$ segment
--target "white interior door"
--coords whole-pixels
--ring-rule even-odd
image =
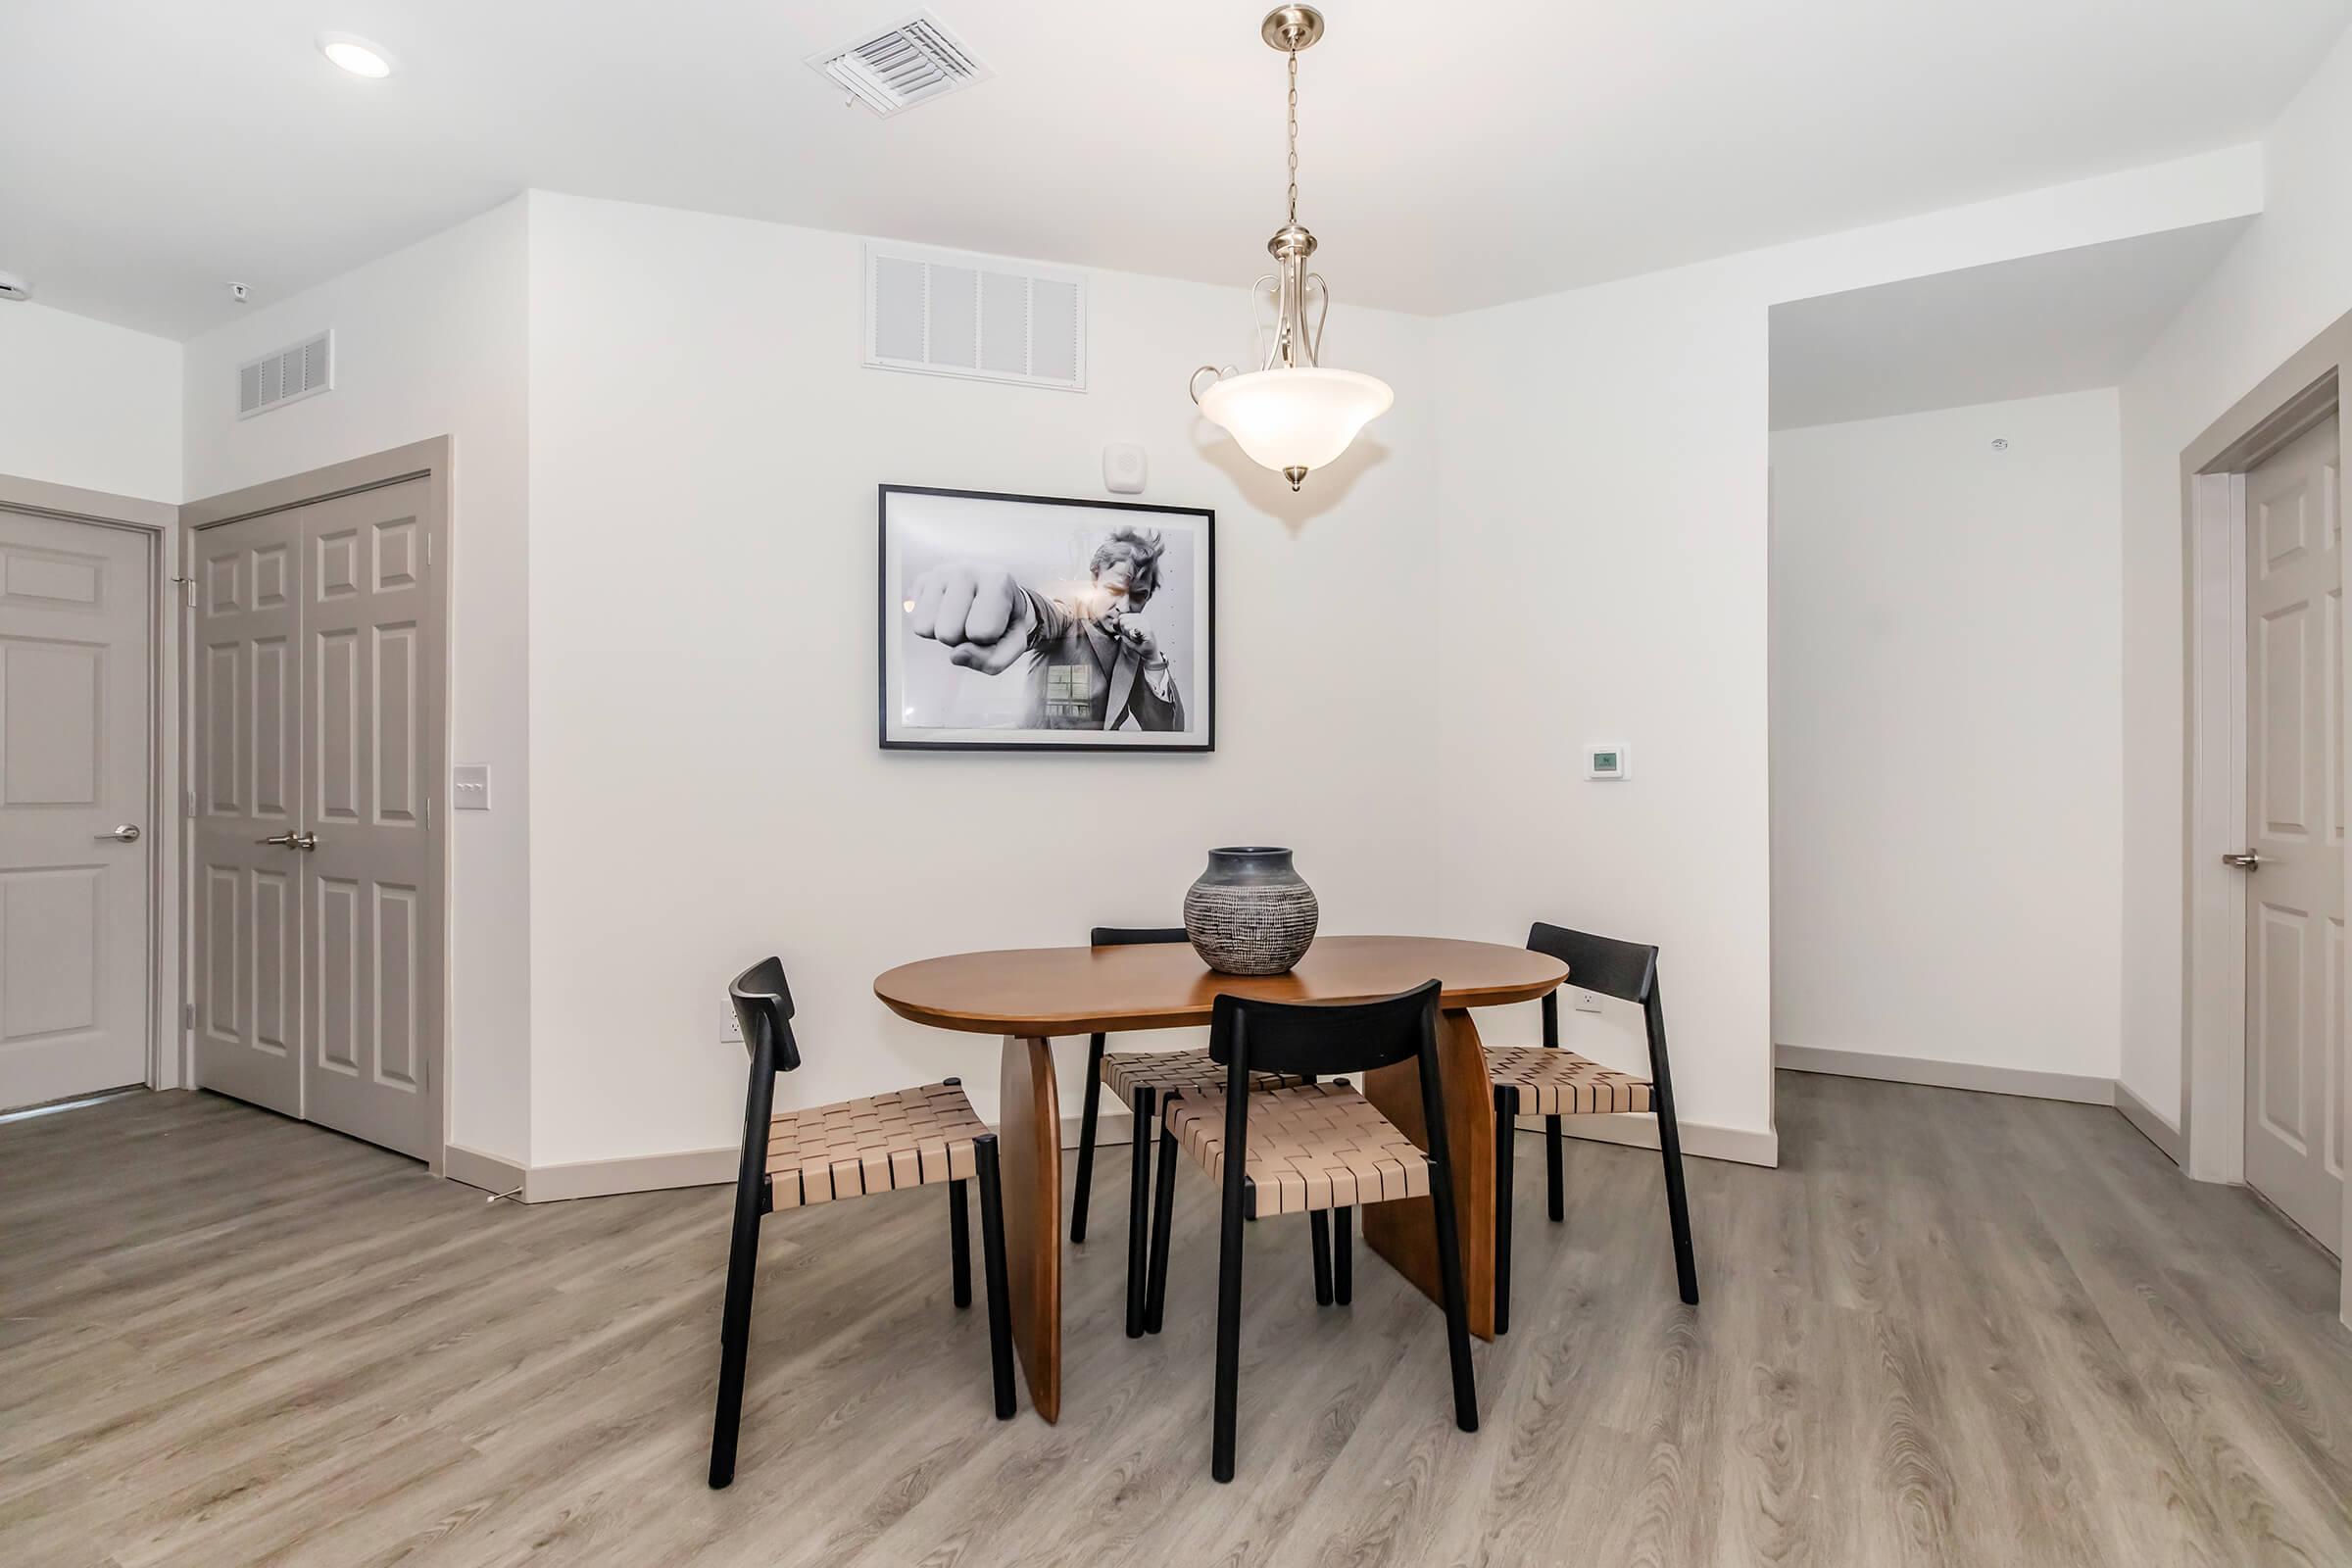
[[[195,789],[192,990],[196,1083],[296,1117],[304,1114],[300,1054],[300,852],[286,842],[300,828],[302,521],[295,513],[277,513],[195,532],[191,551],[199,600],[191,683]]]
[[[2345,784],[2341,760],[2343,636],[2338,423],[2333,415],[2247,474],[2249,847],[2258,858],[2247,896],[2245,1145],[2247,1181],[2307,1232],[2331,1249],[2340,1234],[2345,1128],[2338,1074],[2343,1056],[2346,967],[2344,886]]]
[[[55,519],[0,507],[0,1109],[146,1081],[148,1075],[150,856],[153,593],[150,538],[131,530]]]
[[[192,549],[201,592],[194,690],[198,794],[195,990],[198,1083],[429,1160],[440,1153],[445,884],[434,804],[443,769],[444,621],[429,513],[433,481],[420,476],[199,530]]]
[[[440,1054],[442,961],[440,875],[429,803],[441,771],[441,636],[427,585],[426,479],[418,478],[300,508],[310,589],[304,604],[303,716],[304,823],[316,847],[302,855],[307,1116],[419,1158],[437,1155],[440,1119],[431,1066]]]

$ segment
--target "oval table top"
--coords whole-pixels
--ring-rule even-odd
[[[1265,978],[1211,972],[1187,943],[973,952],[918,961],[888,970],[874,981],[875,995],[903,1018],[943,1029],[1023,1037],[1049,1037],[1206,1024],[1218,995],[1227,993],[1285,1002],[1357,1002],[1394,994],[1437,978],[1442,984],[1442,1007],[1452,1008],[1505,1004],[1538,999],[1565,982],[1568,969],[1556,958],[1516,947],[1456,939],[1371,935],[1319,937],[1293,972]]]

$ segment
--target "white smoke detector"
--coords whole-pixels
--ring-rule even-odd
[[[21,301],[29,299],[34,291],[30,281],[17,274],[0,270],[0,300]]]
[[[924,10],[889,26],[870,31],[841,46],[808,57],[808,66],[840,86],[878,117],[887,118],[925,101],[967,87],[994,74],[936,17]]]

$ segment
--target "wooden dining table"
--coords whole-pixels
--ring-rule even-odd
[[[1061,1122],[1051,1042],[1057,1038],[1206,1025],[1220,993],[1286,1002],[1347,1003],[1393,995],[1436,979],[1442,987],[1438,1049],[1471,1331],[1493,1339],[1496,1131],[1491,1085],[1471,1008],[1535,1001],[1563,984],[1568,969],[1556,958],[1515,947],[1452,939],[1371,935],[1320,937],[1291,973],[1247,978],[1211,972],[1187,944],[975,952],[893,967],[874,981],[875,995],[902,1017],[944,1030],[1002,1036],[999,1144],[1013,1339],[1037,1413],[1057,1421],[1061,1402]],[[1361,1225],[1368,1244],[1434,1301],[1439,1300],[1438,1251],[1430,1198],[1367,1204]],[[1364,1075],[1364,1094],[1417,1144],[1427,1147],[1416,1067],[1409,1061]]]

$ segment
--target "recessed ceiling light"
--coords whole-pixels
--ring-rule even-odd
[[[327,32],[318,37],[318,48],[331,62],[353,74],[371,79],[381,79],[393,74],[395,62],[390,53],[372,42],[349,33]]]

